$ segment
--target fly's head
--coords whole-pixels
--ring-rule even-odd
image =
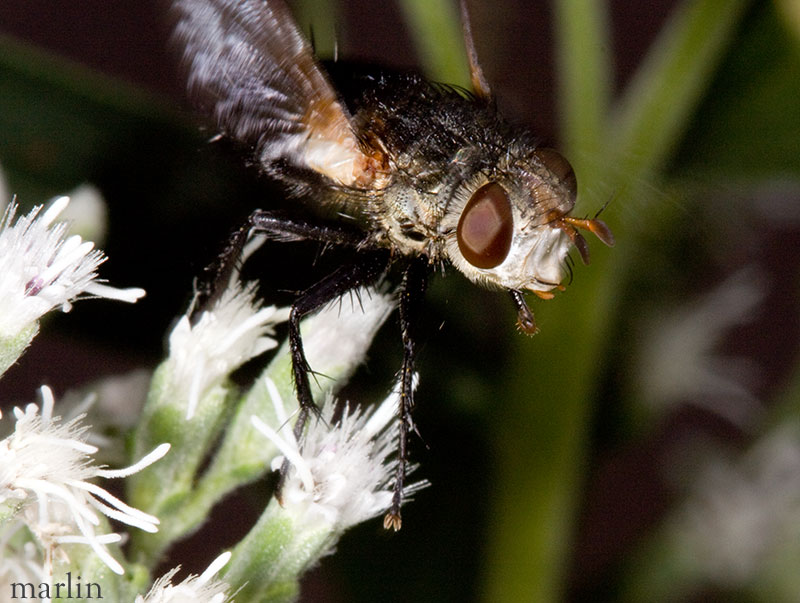
[[[456,192],[448,209],[444,226],[446,252],[450,261],[472,281],[491,287],[503,288],[518,294],[526,290],[549,299],[568,274],[566,257],[573,246],[577,249],[584,263],[589,261],[588,245],[579,230],[591,231],[606,245],[614,245],[613,235],[601,220],[576,218],[570,215],[577,197],[577,183],[575,174],[569,162],[555,150],[539,147],[525,156],[462,184]],[[520,327],[527,332],[535,332],[531,314],[528,327],[520,307]]]

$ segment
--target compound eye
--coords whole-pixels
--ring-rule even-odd
[[[577,197],[577,181],[575,173],[571,165],[566,158],[554,149],[544,147],[535,149],[534,153],[548,170],[563,184],[569,195],[570,199],[573,205]]]
[[[476,268],[487,269],[495,267],[504,261],[510,248],[513,232],[513,222],[511,205],[506,192],[498,183],[490,182],[480,188],[474,193],[461,214],[457,229],[457,239],[460,251],[466,260]]]

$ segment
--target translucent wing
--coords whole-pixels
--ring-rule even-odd
[[[177,14],[176,37],[184,46],[184,58],[188,67],[190,91],[214,116],[223,133],[253,146],[258,160],[268,172],[278,159],[313,170],[341,185],[361,187],[368,186],[371,177],[370,160],[361,150],[351,126],[349,116],[313,55],[310,45],[298,30],[283,0],[175,0]]]

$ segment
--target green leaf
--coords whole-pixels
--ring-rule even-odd
[[[715,178],[734,176],[737,181],[800,176],[800,155],[797,151],[800,134],[800,44],[780,20],[772,4],[767,3],[749,14],[748,27],[742,31],[735,49],[726,60],[706,99],[695,116],[678,154],[678,168],[680,176]]]

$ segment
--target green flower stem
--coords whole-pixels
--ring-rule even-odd
[[[624,243],[625,224],[612,224],[620,244],[612,251],[593,247],[593,266],[579,272],[578,283],[551,303],[536,306],[541,332],[532,342],[518,338],[506,382],[511,384],[506,408],[491,425],[497,461],[494,507],[486,574],[485,599],[492,601],[560,601],[585,463],[592,404],[605,354],[618,291],[635,246]],[[659,37],[606,131],[614,133],[599,164],[610,186],[625,202],[664,165],[686,127],[688,119],[709,83],[710,76],[733,34],[747,0],[698,0],[681,8]],[[582,43],[583,28],[563,22],[568,18],[586,22],[579,9],[564,6],[557,24],[566,31],[559,35],[563,46]],[[572,142],[591,148],[596,135],[590,133],[584,138],[576,133]],[[565,124],[580,124],[583,117],[565,115]],[[654,198],[637,198],[639,213]],[[563,103],[567,110],[581,110],[581,102]],[[563,59],[562,65],[577,65],[575,61]],[[562,85],[562,90],[574,88],[575,83]]]
[[[231,586],[231,592],[236,592],[236,603],[274,603],[295,601],[298,597],[300,576],[330,550],[338,536],[329,525],[321,523],[315,527],[299,525],[296,516],[272,500],[253,529],[234,549],[232,558],[221,578]]]
[[[459,17],[455,2],[451,0],[401,0],[399,4],[402,10],[420,58],[423,69],[427,76],[434,80],[459,85],[471,90],[468,64],[463,44]]]
[[[295,404],[288,345],[284,345],[264,373],[240,401],[228,400],[236,409],[210,466],[195,485],[197,467],[208,450],[186,441],[197,435],[193,422],[187,430],[185,417],[178,413],[168,421],[164,416],[159,417],[169,424],[172,419],[186,424],[177,429],[180,446],[173,445],[173,450],[183,448],[188,454],[173,457],[179,463],[184,463],[186,467],[165,469],[159,465],[168,457],[134,477],[133,489],[135,506],[157,515],[163,521],[157,534],[134,534],[133,543],[146,559],[157,560],[170,543],[198,528],[206,519],[212,507],[234,489],[244,484],[257,480],[270,471],[270,462],[278,452],[273,444],[252,428],[250,417],[255,414],[271,425],[276,423],[273,405],[264,385],[264,378],[271,377],[289,409]],[[336,384],[335,380],[321,379],[324,389],[312,382],[315,398],[326,395]],[[163,481],[159,472],[170,473],[172,481]],[[146,501],[158,501],[153,508]],[[335,375],[327,370],[325,375]],[[205,398],[200,406],[206,405]],[[159,435],[166,435],[159,429]]]
[[[265,384],[266,377],[273,380],[285,404],[293,411],[296,406],[288,344],[284,344],[272,362],[240,402],[210,467],[199,483],[195,501],[214,501],[220,496],[244,483],[254,481],[270,471],[269,464],[277,452],[273,444],[252,428],[251,418],[254,414],[270,425],[276,425],[277,421],[273,405]],[[327,394],[334,385],[329,381],[323,380],[328,387],[324,390],[312,382],[313,395],[318,399]],[[203,506],[208,503],[199,503]]]
[[[69,563],[54,563],[53,584],[62,583],[61,591],[65,596],[58,598],[54,596],[53,601],[87,601],[100,600],[99,593],[103,601],[121,602],[134,600],[136,595],[147,591],[151,578],[146,569],[139,565],[126,563],[118,547],[109,547],[115,558],[122,562],[126,573],[121,576],[111,571],[89,547],[84,544],[69,544],[61,546],[69,558]],[[67,585],[72,582],[71,594],[66,591]],[[95,586],[89,587],[90,583],[100,586]],[[77,591],[80,583],[81,590]]]
[[[133,458],[141,458],[163,442],[169,442],[172,448],[165,457],[142,471],[129,477],[127,483],[130,501],[133,506],[157,516],[162,520],[157,535],[136,531],[132,535],[132,550],[158,550],[187,531],[187,526],[178,519],[191,498],[197,471],[217,437],[227,410],[235,401],[231,398],[234,391],[229,385],[215,386],[203,395],[192,419],[186,419],[186,402],[172,390],[169,360],[155,370],[148,398],[135,434]],[[151,554],[146,556],[152,564],[158,562],[158,556]]]
[[[609,107],[612,76],[609,59],[612,49],[609,33],[606,2],[599,0],[559,0],[554,3],[556,44],[556,71],[559,75],[559,89],[561,129],[562,142],[569,151],[569,157],[583,181],[592,182],[588,169],[597,163],[592,160],[604,151],[606,143],[606,121]]]
[[[21,331],[12,337],[0,337],[0,376],[19,359],[32,340],[37,334],[39,330],[39,323],[36,321],[26,327]]]

